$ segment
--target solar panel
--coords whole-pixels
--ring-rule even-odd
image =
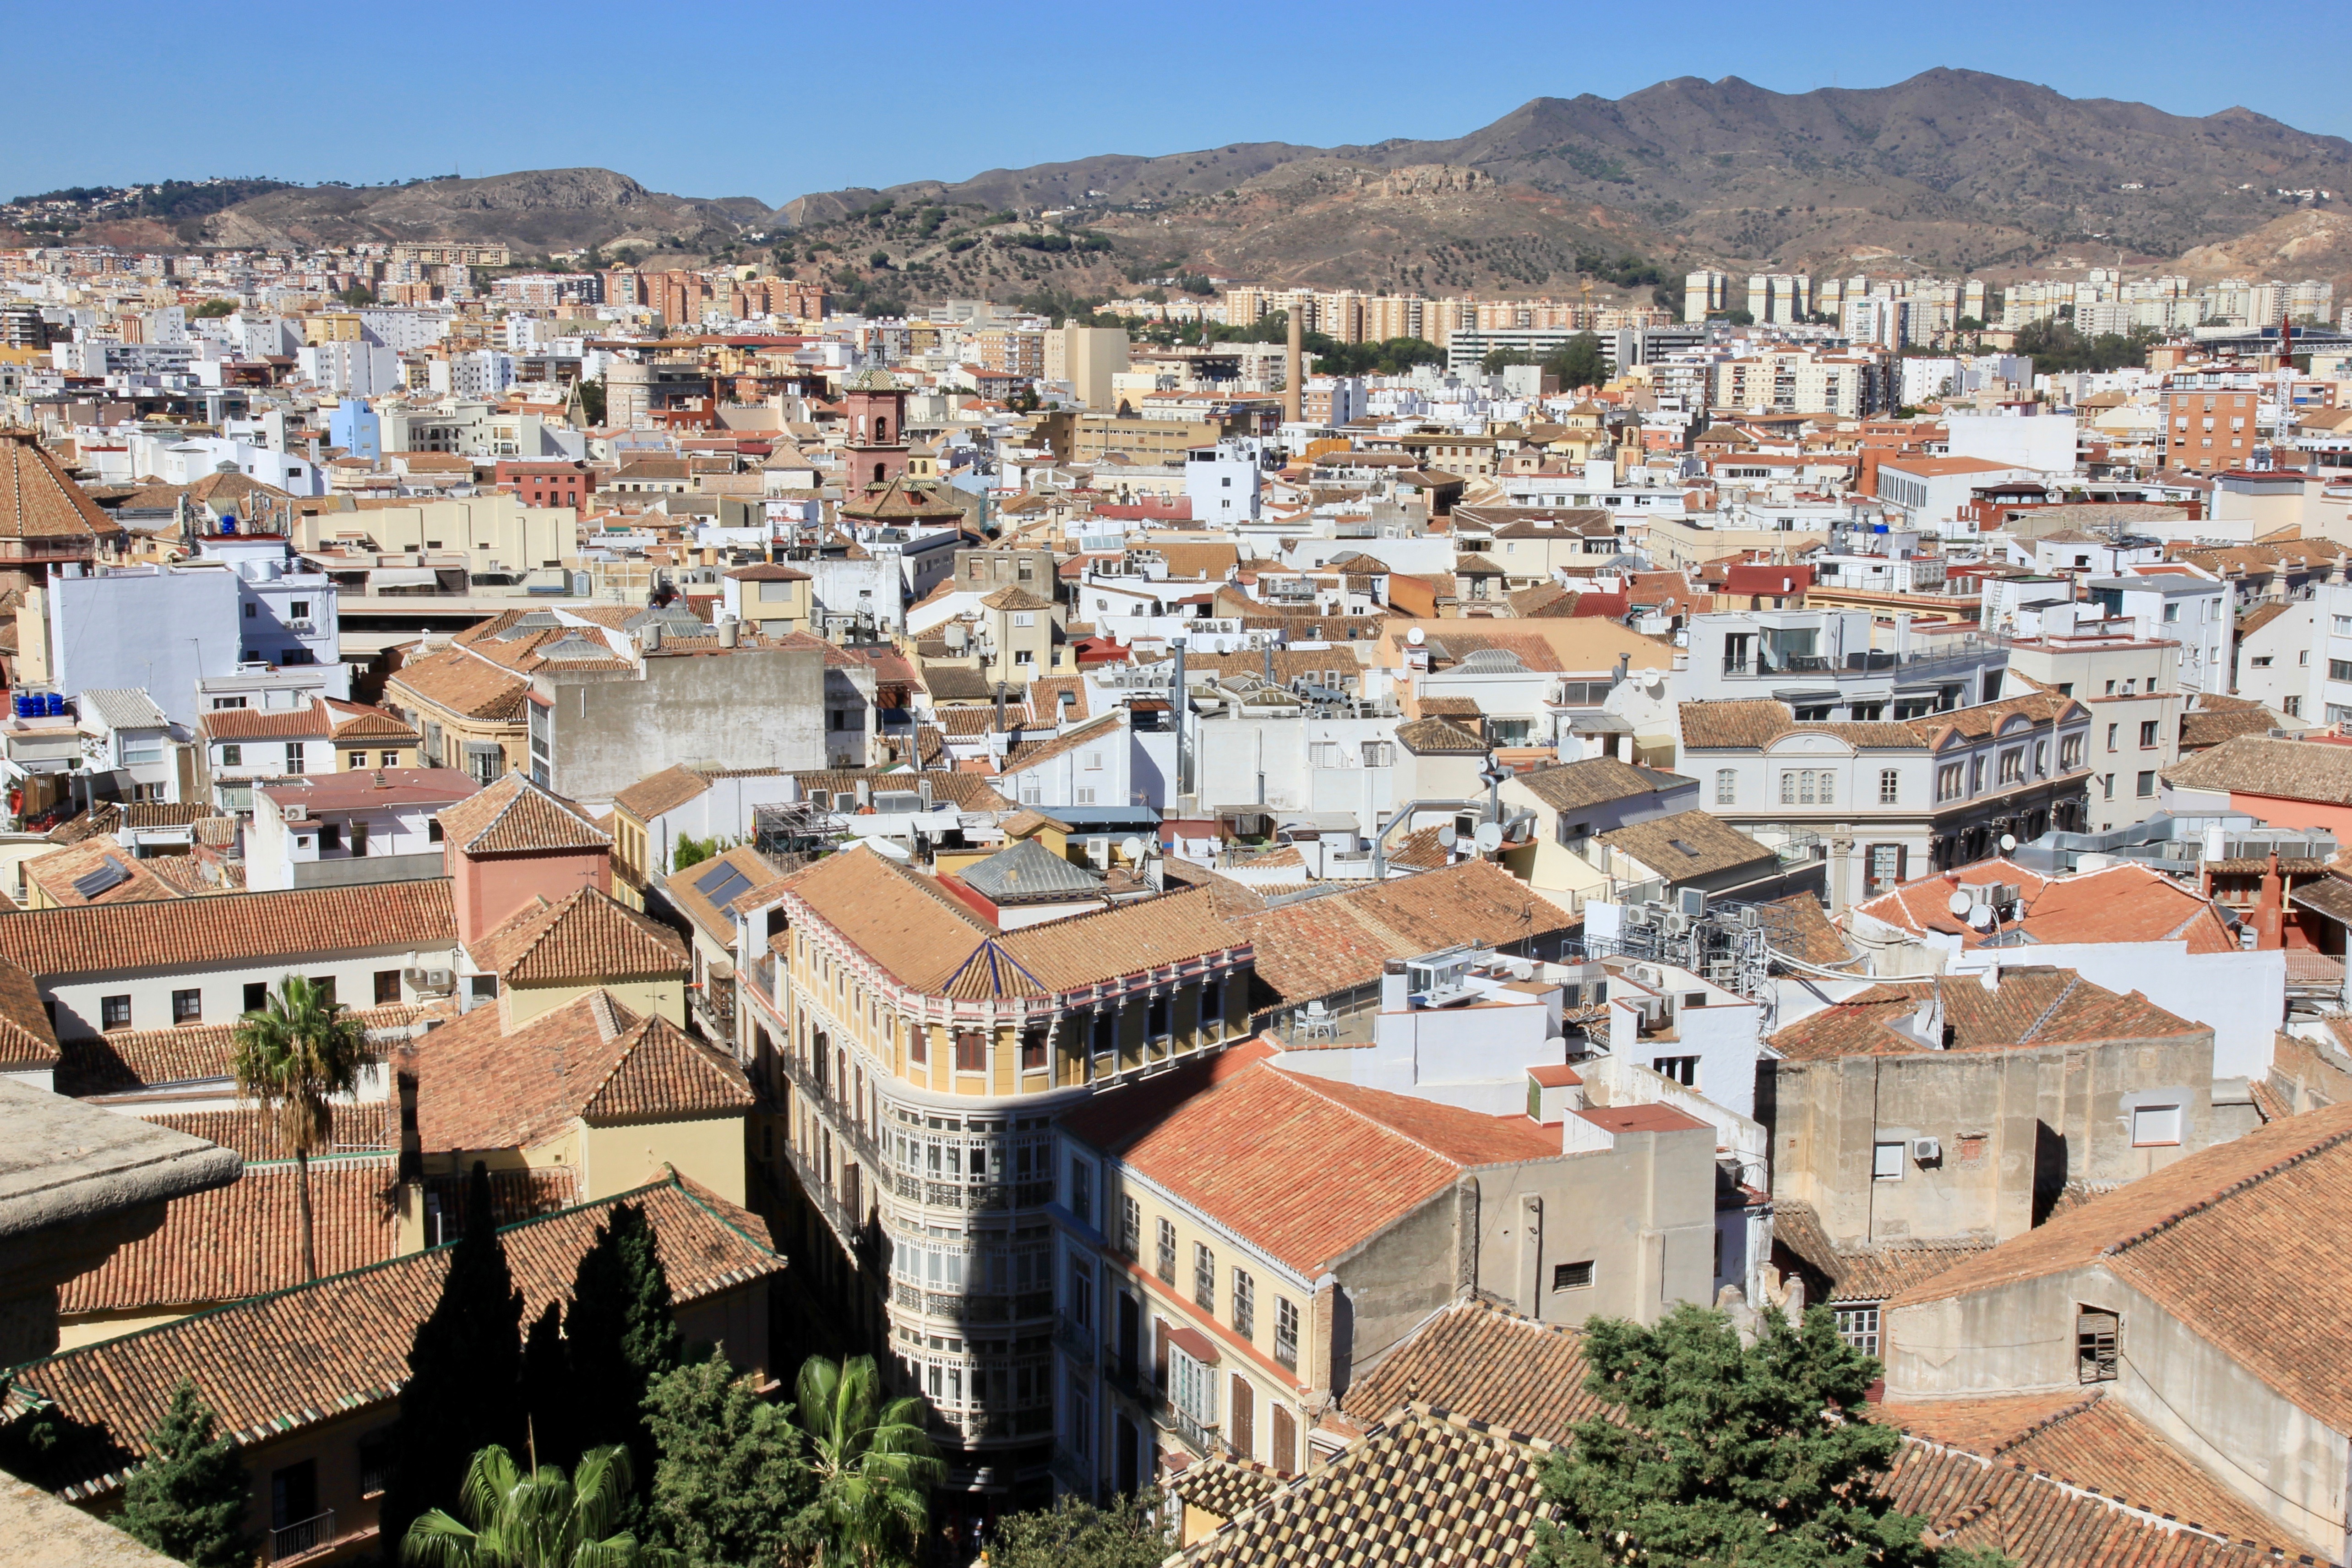
[[[87,900],[92,899],[131,879],[131,874],[114,856],[104,857],[100,867],[72,880],[71,885],[78,895]]]
[[[695,880],[696,889],[714,906],[722,909],[752,885],[751,879],[731,864],[723,863]]]

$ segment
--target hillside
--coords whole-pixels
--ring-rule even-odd
[[[517,172],[474,179],[440,179],[384,187],[288,187],[237,203],[204,220],[205,243],[245,247],[463,238],[501,243],[530,252],[567,251],[593,246],[653,247],[668,241],[704,250],[733,241],[744,231],[763,228],[772,216],[767,205],[751,198],[708,200],[656,194],[625,175],[601,168]]]
[[[2009,273],[2067,250],[2168,261],[2195,247],[2226,244],[2295,210],[2275,189],[2352,187],[2352,142],[2306,133],[2241,108],[2198,119],[2112,100],[2072,100],[2046,88],[1976,72],[1936,69],[1887,88],[1776,94],[1739,79],[1673,79],[1622,98],[1538,99],[1463,138],[1322,149],[1266,142],[1155,157],[1106,156],[889,188],[812,194],[786,205],[783,219],[812,234],[877,203],[1076,209],[1071,218],[1141,256],[1277,280],[1364,286],[1559,287],[1562,257],[1623,247],[1675,272],[1712,262],[1836,270],[1848,264]],[[1484,177],[1429,201],[1398,190],[1391,174],[1427,169],[1468,171]]]

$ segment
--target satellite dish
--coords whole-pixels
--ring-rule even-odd
[[[1966,893],[1955,890],[1948,901],[1948,907],[1953,915],[1966,920],[1973,905],[1972,901]]]
[[[1645,689],[1656,689],[1662,682],[1663,677],[1658,669],[1654,667],[1643,668],[1638,676],[1639,683]]]
[[[2014,835],[2004,833],[1999,840],[1999,847],[2004,854],[2015,849],[2018,842]]]
[[[1129,836],[1121,842],[1119,848],[1121,854],[1129,863],[1139,864],[1143,860],[1146,851],[1145,842],[1137,837]]]
[[[1500,848],[1503,842],[1503,831],[1499,824],[1486,823],[1479,826],[1475,834],[1474,840],[1480,853],[1492,853]]]
[[[1969,924],[1979,931],[1990,929],[1996,923],[1994,912],[1990,905],[1976,907],[1969,917]]]
[[[1426,639],[1424,632],[1417,626],[1409,628],[1406,634],[1406,639],[1408,646],[1418,647],[1424,645]]]
[[[1437,829],[1436,838],[1438,845],[1443,848],[1449,850],[1453,849],[1458,842],[1459,836],[1455,827],[1450,825],[1444,825]]]

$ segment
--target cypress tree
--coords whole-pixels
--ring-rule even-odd
[[[477,1450],[494,1445],[520,1453],[525,1439],[520,1331],[523,1300],[514,1286],[495,1224],[486,1166],[477,1162],[468,1185],[464,1234],[454,1247],[439,1301],[431,1316],[418,1327],[408,1359],[412,1375],[403,1390],[395,1437],[396,1468],[382,1507],[382,1541],[394,1553],[411,1521],[432,1508],[456,1514],[465,1468]]]
[[[627,1446],[637,1475],[652,1477],[657,1456],[642,1408],[650,1382],[682,1364],[685,1342],[674,1321],[672,1293],[642,1209],[629,1203],[616,1205],[579,1264],[564,1331],[575,1422],[569,1442],[578,1451],[611,1443]]]
[[[529,1330],[523,1351],[522,1375],[525,1406],[530,1422],[529,1441],[534,1446],[537,1464],[560,1466],[568,1472],[577,1468],[580,1450],[573,1435],[577,1424],[562,1335],[561,1303],[551,1300]]]
[[[174,1388],[171,1404],[160,1425],[147,1436],[152,1455],[125,1483],[123,1506],[110,1521],[121,1531],[157,1551],[193,1568],[248,1568],[257,1542],[243,1530],[251,1483],[231,1441],[215,1436],[215,1415],[191,1381],[184,1380]]]

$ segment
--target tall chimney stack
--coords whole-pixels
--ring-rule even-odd
[[[1284,416],[1286,423],[1294,425],[1302,422],[1303,389],[1303,291],[1294,291],[1287,312],[1287,345],[1286,362],[1286,387],[1284,396]]]

